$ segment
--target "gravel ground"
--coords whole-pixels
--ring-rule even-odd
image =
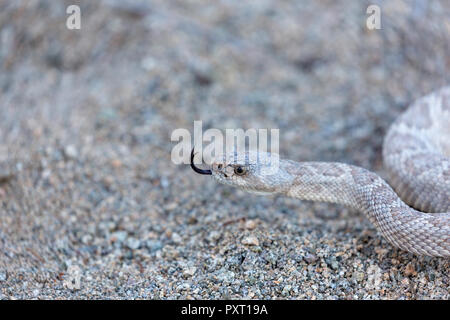
[[[415,99],[450,81],[450,6],[447,0],[437,1],[248,1],[164,0],[140,1],[10,1],[0,1],[0,298],[7,299],[186,299],[212,298],[317,299],[450,299],[449,259],[419,257],[395,249],[381,237],[362,214],[344,207],[277,197],[260,197],[218,184],[208,177],[195,175],[187,165],[175,166],[170,160],[172,131],[177,128],[193,129],[193,120],[203,120],[204,128],[280,128],[281,156],[297,160],[339,161],[358,165],[385,175],[381,161],[381,142],[390,123]],[[383,29],[370,31],[365,28],[366,8],[372,2],[381,4]],[[65,26],[67,5],[79,3],[82,14],[81,30],[68,30]]]

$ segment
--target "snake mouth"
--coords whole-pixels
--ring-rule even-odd
[[[194,159],[195,154],[194,151],[194,147],[191,152],[190,165],[193,170],[197,173],[205,175],[212,175],[212,171],[211,170],[207,170],[201,169],[195,166],[193,161]]]

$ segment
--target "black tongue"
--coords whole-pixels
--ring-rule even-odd
[[[200,174],[207,175],[212,175],[212,171],[210,170],[206,170],[198,168],[195,166],[193,161],[195,156],[194,149],[192,149],[190,161],[190,165],[192,169],[196,172]]]

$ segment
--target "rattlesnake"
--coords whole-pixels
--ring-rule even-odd
[[[393,245],[401,249],[420,255],[450,257],[450,85],[417,100],[392,124],[385,138],[383,148],[383,159],[392,187],[376,174],[363,168],[343,163],[331,162],[297,162],[290,160],[280,160],[276,154],[253,151],[227,154],[213,161],[210,169],[199,169],[194,164],[194,149],[191,154],[191,166],[197,173],[211,175],[220,183],[238,187],[252,193],[263,194],[280,194],[300,199],[344,204],[364,212],[380,233]]]

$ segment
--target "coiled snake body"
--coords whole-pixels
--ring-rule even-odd
[[[299,162],[279,159],[277,155],[259,152],[232,153],[216,159],[208,170],[199,169],[193,164],[194,150],[191,155],[191,166],[198,173],[211,175],[220,183],[238,187],[252,193],[265,194],[281,194],[300,199],[344,204],[364,212],[377,229],[392,245],[415,254],[444,257],[450,257],[450,87],[445,87],[417,100],[391,126],[385,138],[383,148],[383,159],[392,187],[376,174],[360,167],[342,163],[324,162]]]

